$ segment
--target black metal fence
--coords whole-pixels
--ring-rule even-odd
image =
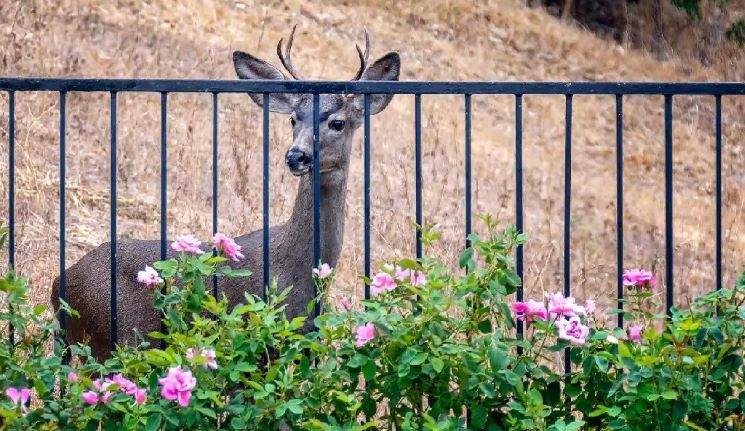
[[[722,288],[722,96],[745,95],[745,83],[507,83],[507,82],[327,82],[327,81],[213,81],[213,80],[140,80],[140,79],[36,79],[36,78],[0,78],[0,90],[9,93],[9,263],[11,268],[15,263],[15,92],[55,92],[59,94],[60,181],[59,181],[60,244],[60,298],[65,299],[65,136],[66,129],[66,95],[70,92],[107,92],[111,95],[110,173],[111,260],[111,330],[112,348],[117,339],[116,260],[117,222],[117,95],[122,92],[152,92],[161,94],[161,146],[160,146],[160,240],[161,240],[161,258],[166,258],[166,227],[167,227],[167,112],[168,93],[212,93],[213,115],[212,172],[213,232],[217,230],[218,95],[221,93],[263,93],[263,285],[269,285],[269,93],[300,93],[313,95],[314,155],[319,155],[319,94],[364,94],[364,273],[370,275],[370,94],[407,94],[415,97],[414,132],[415,132],[416,224],[422,225],[421,95],[463,94],[465,123],[465,238],[471,233],[471,95],[513,95],[515,101],[515,223],[519,231],[523,228],[523,95],[565,95],[565,172],[564,173],[563,274],[564,274],[564,295],[570,295],[572,104],[574,95],[610,95],[616,97],[616,170],[617,170],[617,299],[623,299],[623,100],[626,95],[664,95],[664,124],[665,124],[665,299],[668,312],[673,303],[673,98],[676,95],[705,95],[715,97],[716,164],[716,289]],[[313,157],[314,244],[314,262],[320,261],[320,170],[319,157]],[[521,247],[516,250],[516,267],[521,278],[523,274],[523,251]],[[418,258],[423,254],[420,232],[412,232]],[[66,315],[60,315],[60,324],[64,330]],[[518,300],[523,300],[523,293],[521,288],[517,293]],[[618,325],[623,326],[623,315],[618,316]],[[369,297],[369,289],[365,288],[365,297]]]

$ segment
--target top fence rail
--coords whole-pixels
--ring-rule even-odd
[[[427,81],[351,81],[231,80],[136,79],[16,78],[0,78],[0,91],[108,92],[195,92],[218,93],[300,93],[327,94],[344,93],[363,94],[367,93],[384,94],[513,94],[603,95],[745,95],[745,83],[731,82],[706,83],[634,82],[449,82]]]

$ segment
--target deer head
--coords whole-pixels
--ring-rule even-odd
[[[339,176],[345,177],[351,151],[351,139],[354,132],[362,123],[364,112],[364,95],[329,94],[319,96],[320,157],[319,163],[322,179],[327,180]],[[313,165],[313,111],[312,96],[308,94],[270,94],[269,111],[289,115],[293,131],[293,142],[286,154],[285,161],[291,172],[297,176],[308,175]],[[360,67],[353,80],[370,80],[375,81],[398,80],[400,69],[400,56],[395,52],[390,52],[376,61],[368,67],[369,37],[365,29],[365,51],[356,46],[360,62]],[[233,55],[234,65],[239,79],[268,80],[285,80],[285,76],[274,66],[245,52],[235,51]],[[283,39],[278,42],[277,51],[280,61],[292,78],[302,80],[292,63],[291,54],[295,28],[291,32],[285,52],[282,48]],[[370,95],[370,114],[376,114],[382,111],[392,99],[392,94]],[[251,100],[263,107],[263,96],[259,94],[250,94]]]

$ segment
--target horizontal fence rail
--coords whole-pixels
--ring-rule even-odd
[[[301,93],[334,94],[346,93],[365,94],[513,94],[616,95],[745,95],[745,84],[739,83],[600,82],[457,82],[395,81],[387,82],[365,81],[337,81],[219,80],[143,79],[93,79],[41,78],[0,78],[0,90],[17,91],[146,92],[267,93]]]
[[[571,222],[572,126],[573,95],[615,95],[616,117],[616,167],[617,293],[618,307],[623,309],[623,213],[623,98],[627,95],[664,95],[664,140],[666,310],[673,306],[673,168],[674,160],[673,123],[673,97],[677,95],[702,95],[715,97],[716,187],[715,197],[716,263],[716,289],[722,288],[722,95],[745,95],[745,83],[511,82],[373,82],[284,81],[129,79],[0,78],[0,91],[8,92],[9,172],[9,266],[15,266],[15,111],[17,92],[57,92],[59,97],[59,164],[60,297],[66,299],[65,254],[66,97],[69,92],[110,92],[110,186],[111,288],[111,343],[113,348],[118,338],[116,263],[117,245],[117,96],[124,92],[160,92],[160,258],[167,257],[167,219],[168,93],[212,93],[212,233],[218,232],[218,95],[222,93],[254,93],[262,95],[262,147],[263,161],[262,214],[263,274],[264,296],[270,280],[269,191],[270,93],[299,93],[312,94],[313,145],[312,177],[313,191],[313,265],[317,266],[321,258],[320,156],[321,134],[320,94],[364,94],[363,152],[364,212],[364,275],[371,275],[370,229],[371,207],[371,99],[373,94],[406,94],[414,96],[415,196],[415,222],[422,225],[422,95],[462,95],[465,127],[464,170],[465,244],[469,246],[468,236],[471,232],[471,155],[472,95],[514,95],[515,113],[515,225],[522,232],[524,223],[523,168],[523,101],[525,95],[563,95],[565,99],[565,141],[563,247],[563,294],[571,295],[570,274]],[[522,279],[524,273],[524,252],[521,245],[516,251],[516,269]],[[412,232],[417,258],[423,257],[421,231]],[[565,355],[565,371],[572,371],[567,349]],[[67,315],[60,313],[60,326],[65,329]],[[523,335],[523,323],[518,321],[517,336]],[[523,291],[521,287],[517,292],[517,299],[523,301]],[[617,325],[623,327],[623,315],[619,313]],[[213,282],[214,293],[219,292],[216,278]],[[369,286],[365,285],[364,296],[369,299]],[[321,313],[320,302],[316,302],[315,312]]]

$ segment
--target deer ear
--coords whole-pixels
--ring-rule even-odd
[[[365,71],[359,80],[376,81],[398,81],[400,72],[400,57],[398,53],[394,52],[390,52],[379,59],[369,67]],[[394,94],[379,94],[370,96],[370,113],[374,115],[384,110],[392,99]],[[361,111],[364,109],[364,95],[356,95],[354,103],[356,108]]]
[[[234,66],[237,74],[240,79],[256,80],[285,80],[284,75],[276,68],[270,64],[247,53],[240,51],[234,51],[233,56]],[[292,113],[295,99],[293,94],[272,93],[270,97],[269,110],[276,113],[288,114]],[[263,106],[263,94],[249,93],[249,95],[254,102],[260,106]]]

